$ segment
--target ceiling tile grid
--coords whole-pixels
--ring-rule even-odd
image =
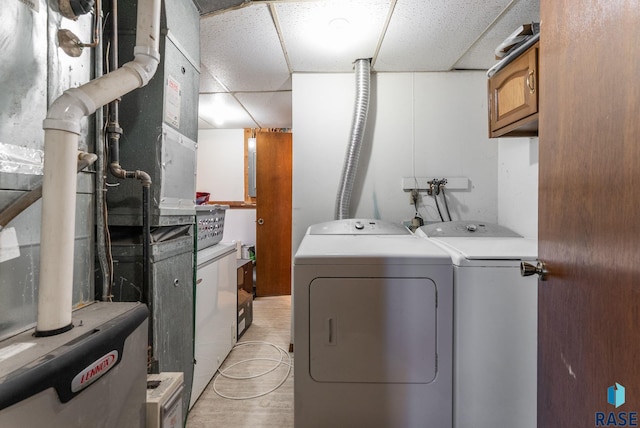
[[[282,92],[240,93],[236,95],[237,98],[246,109],[251,112],[259,128],[291,128],[292,124],[292,108],[291,91],[284,91]]]
[[[494,49],[520,25],[539,20],[539,0],[275,0],[271,1],[199,0],[212,10],[226,1],[234,2],[236,7],[208,14],[203,9],[201,20],[201,118],[200,125],[214,128],[291,127],[291,73],[353,72],[353,61],[359,58],[374,57],[373,72],[416,72],[447,71],[455,69],[487,69],[495,64]]]
[[[397,3],[374,67],[378,71],[447,71],[452,69],[455,64],[508,5],[513,0],[402,0]]]
[[[497,63],[494,54],[495,49],[511,34],[521,25],[540,21],[539,13],[539,0],[516,0],[512,5],[491,27],[466,54],[455,64],[454,68],[459,69],[488,69]]]
[[[202,18],[200,23],[202,64],[230,91],[257,91],[290,89],[290,80],[289,71],[275,27],[267,4],[261,3],[233,10],[220,14]]]
[[[198,114],[200,121],[205,123],[204,128],[209,129],[217,128],[220,129],[231,129],[254,128],[259,126],[257,124],[232,94],[228,93],[217,93],[215,94],[200,94],[199,101],[199,110]]]
[[[227,92],[227,89],[216,79],[211,71],[203,64],[201,64],[200,73],[199,92],[202,93]]]

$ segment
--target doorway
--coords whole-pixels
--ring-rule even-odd
[[[291,238],[292,216],[292,134],[288,132],[275,132],[259,130],[255,135],[256,139],[255,178],[256,230],[256,296],[264,296],[287,295],[291,293]],[[245,132],[245,142],[254,133],[248,128]]]

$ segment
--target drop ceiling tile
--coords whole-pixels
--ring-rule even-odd
[[[199,98],[199,109],[198,113],[199,119],[209,124],[212,128],[221,129],[230,129],[253,128],[257,127],[256,123],[249,115],[238,101],[230,93],[219,93],[215,94],[201,94]]]
[[[360,58],[370,58],[374,55],[390,9],[391,0],[328,0],[326,1],[299,1],[274,3],[277,17],[285,44],[291,67],[293,72],[349,72],[353,70],[353,62]]]
[[[497,61],[494,55],[495,48],[501,44],[506,38],[517,29],[520,25],[540,21],[539,0],[519,0],[503,15],[494,24],[460,60],[455,65],[455,69],[490,69]]]
[[[202,63],[229,91],[246,91],[291,89],[286,86],[289,81],[289,71],[268,5],[260,3],[201,18],[200,26]]]
[[[473,45],[475,41],[513,0],[404,0],[397,3],[378,56],[374,64],[374,69],[378,71],[446,71],[452,69],[457,60]]]
[[[284,91],[282,92],[237,93],[236,96],[243,106],[248,110],[260,127],[267,128],[292,128],[292,108],[291,91]]]

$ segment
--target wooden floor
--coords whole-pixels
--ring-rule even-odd
[[[232,397],[244,397],[258,395],[273,388],[287,375],[285,383],[274,391],[260,397],[248,399],[235,399],[223,398],[214,391],[214,381],[210,382],[188,415],[186,428],[207,428],[222,427],[226,428],[261,427],[286,428],[293,427],[293,367],[287,377],[288,365],[280,364],[277,369],[262,377],[242,380],[221,378],[216,381],[215,386],[220,393]],[[277,296],[275,297],[259,297],[254,302],[253,323],[238,342],[238,344],[257,341],[271,343],[287,351],[291,339],[290,332],[291,296]],[[288,358],[274,347],[263,344],[246,344],[233,349],[221,366],[222,370],[239,361],[253,358],[282,359],[288,362]],[[277,362],[259,360],[240,364],[229,369],[228,374],[240,377],[261,373],[275,366]],[[293,354],[287,354],[291,357],[293,364]]]

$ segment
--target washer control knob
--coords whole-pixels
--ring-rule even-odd
[[[358,230],[363,230],[364,228],[364,224],[362,222],[358,221],[355,224],[355,228]]]
[[[473,232],[477,231],[477,225],[473,224],[467,224],[466,227],[467,231],[472,232]]]

